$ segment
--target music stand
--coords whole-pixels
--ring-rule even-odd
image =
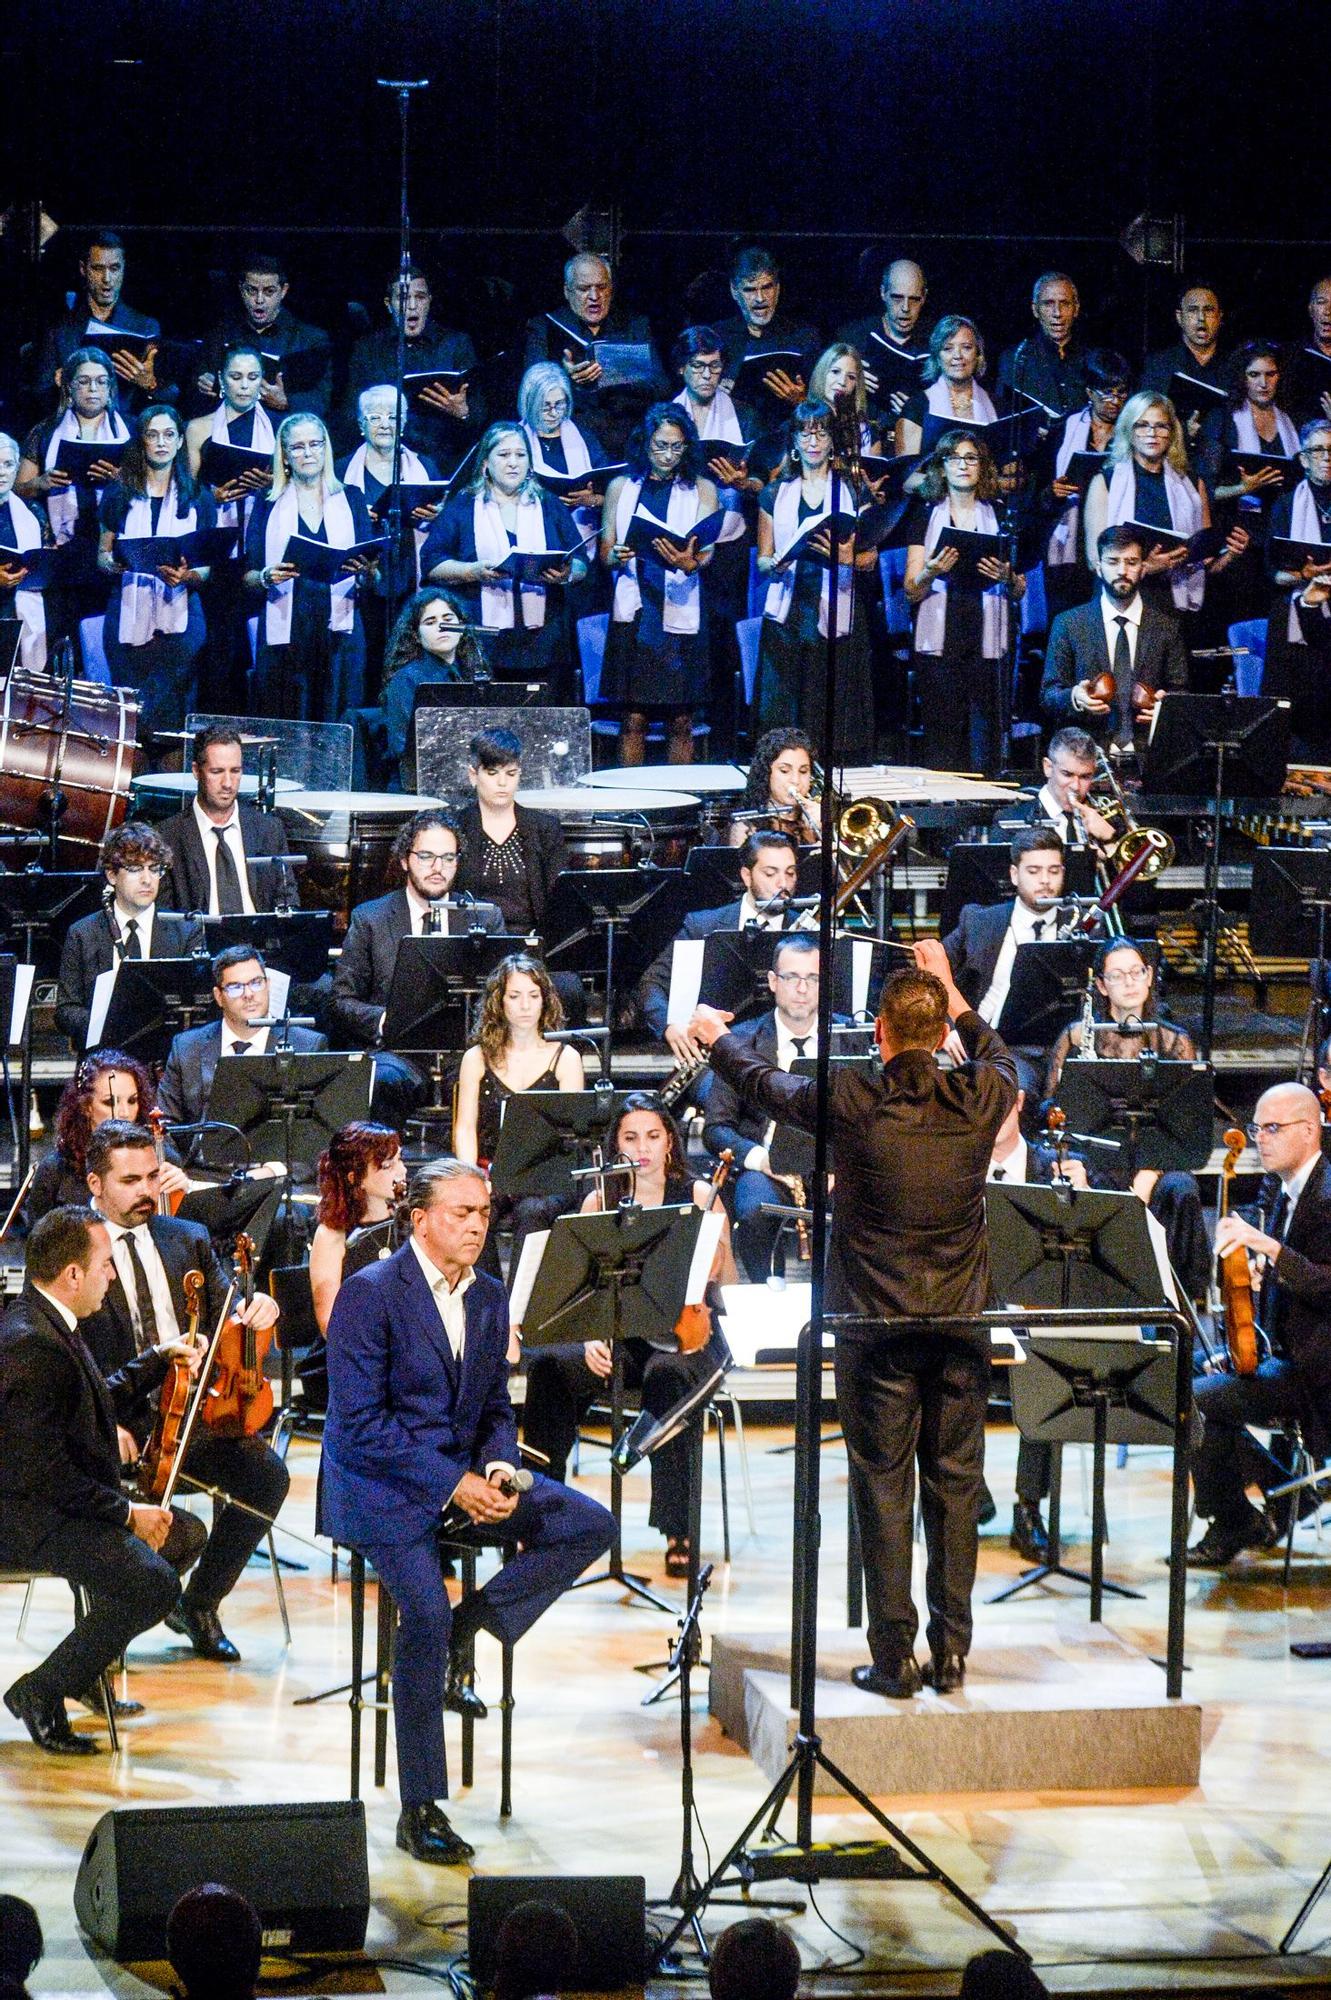
[[[1289,747],[1289,701],[1271,698],[1164,693],[1156,704],[1142,777],[1142,794],[1202,794],[1210,798],[1210,842],[1205,863],[1203,897],[1206,913],[1203,958],[1203,1017],[1200,1054],[1208,1060],[1213,1044],[1219,922],[1219,882],[1221,827],[1226,795],[1258,799],[1278,797],[1284,786]]]
[[[948,868],[941,899],[938,932],[941,938],[956,927],[962,907],[972,904],[988,907],[1012,898],[1009,844],[1005,841],[957,842],[948,850]],[[1094,856],[1089,847],[1065,850],[1065,889],[1068,895],[1093,895],[1096,891]]]
[[[1117,1140],[1120,1150],[1115,1166],[1121,1168],[1127,1185],[1139,1168],[1195,1171],[1205,1166],[1211,1155],[1214,1120],[1214,1079],[1205,1063],[1162,1059],[1147,1052],[1135,1059],[1071,1059],[1064,1066],[1054,1100],[1065,1111],[1069,1127],[1079,1135]]]
[[[414,732],[415,716],[421,709],[466,707],[509,708],[541,705],[547,691],[545,683],[539,683],[458,680],[442,682],[438,681],[422,683],[414,690],[412,727]]]
[[[333,944],[333,911],[295,909],[254,914],[203,915],[201,919],[210,958],[222,950],[240,944],[260,952],[267,964],[287,972],[295,982],[314,984],[328,969],[328,957]]]
[[[775,949],[785,933],[753,925],[743,930],[714,932],[701,941],[703,946],[695,1000],[728,1011],[737,1022],[771,1009],[773,999],[765,977],[772,967]],[[671,994],[674,990],[679,951],[699,941],[676,941],[671,980]]]
[[[526,1196],[567,1197],[574,1193],[573,1170],[587,1166],[594,1146],[603,1141],[619,1115],[626,1094],[599,1086],[590,1090],[567,1092],[521,1092],[505,1102],[490,1178],[495,1195],[510,1198]]]
[[[106,882],[101,871],[46,871],[34,868],[31,872],[0,873],[0,937],[8,939],[22,933],[21,960],[34,964],[40,980],[56,977],[64,936],[74,923],[100,910]]]
[[[1052,940],[1017,944],[1009,987],[997,1026],[1002,1039],[1012,1048],[1035,1047],[1045,1051],[1079,1011],[1097,946],[1089,940]]]
[[[606,1571],[578,1579],[573,1589],[609,1581],[673,1616],[673,1608],[646,1587],[645,1579],[623,1569],[621,1521],[622,1476],[613,1453],[624,1432],[623,1382],[626,1298],[633,1297],[634,1336],[669,1349],[676,1345],[674,1330],[683,1306],[703,1218],[695,1204],[645,1209],[628,1200],[608,1212],[561,1216],[552,1224],[522,1317],[524,1347],[539,1347],[570,1339],[603,1341],[611,1348],[611,1509],[616,1523]]]
[[[13,1033],[16,995],[20,990],[20,961],[11,953],[0,954],[0,1069],[3,1073],[6,1106],[12,1143],[13,1177],[9,1190],[25,1191],[29,1169],[31,1138],[28,1110],[31,1096],[32,1058],[32,1004],[34,971],[30,964],[22,968],[26,975],[26,988],[21,1006],[21,1022],[17,1036]],[[16,1111],[9,1052],[16,1046],[20,1053],[18,1104]]]
[[[620,979],[635,982],[655,954],[650,948],[659,917],[674,918],[668,904],[679,881],[678,871],[643,865],[635,868],[563,870],[556,878],[541,920],[543,956],[548,967],[584,975],[603,971],[605,982],[605,1023],[612,1034],[616,1022],[615,993]],[[609,1035],[600,1049],[604,1076],[610,1075]]]
[[[460,935],[405,936],[399,941],[380,1040],[383,1048],[404,1055],[429,1055],[433,1094],[431,1111],[443,1112],[444,1054],[465,1048],[471,1036],[471,1007],[503,958],[524,948],[524,938],[476,930]]]
[[[1262,848],[1255,855],[1249,913],[1249,943],[1253,952],[1271,956],[1307,957],[1310,961],[1323,962],[1326,956],[1327,913],[1331,906],[1331,852],[1324,848]],[[1300,1052],[1299,1075],[1310,1052],[1315,1058],[1320,1008],[1315,992],[1311,990]]]
[[[146,1066],[164,1061],[176,1034],[199,1024],[214,1013],[211,967],[206,956],[184,958],[120,959],[99,1037],[90,1047],[112,1047],[137,1056]]]

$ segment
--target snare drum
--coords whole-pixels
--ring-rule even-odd
[[[582,786],[522,789],[517,796],[523,805],[555,814],[561,820],[571,868],[608,868],[632,866],[642,862],[671,867],[681,866],[690,847],[697,841],[700,822],[700,799],[689,793],[649,787],[590,788]]]
[[[388,876],[391,848],[403,823],[420,811],[444,805],[438,797],[396,793],[290,790],[280,791],[276,803],[293,851],[308,856],[308,864],[301,872],[301,905],[332,910],[343,929],[357,904],[401,885],[401,875]]]

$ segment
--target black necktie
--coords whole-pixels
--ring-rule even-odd
[[[1032,937],[1034,941],[1039,941],[1043,939],[1044,933],[1046,926],[1046,919],[1041,918],[1035,920],[1032,925]]]
[[[147,1275],[139,1255],[133,1233],[126,1230],[121,1239],[127,1248],[133,1274],[138,1323],[136,1330],[141,1351],[157,1345],[158,1327]]]
[[[794,1050],[796,1059],[804,1059],[810,1037],[792,1037],[792,1046]]]
[[[422,935],[442,935],[443,925],[442,913],[437,901],[432,900],[428,905],[422,921]]]
[[[990,1177],[993,1181],[998,1182],[1003,1181],[1006,1176],[1006,1169],[1002,1167],[995,1168]]]
[[[1118,628],[1111,668],[1115,679],[1121,733],[1127,738],[1131,735],[1130,719],[1132,711],[1131,695],[1132,673],[1131,650],[1127,632],[1128,621],[1125,615],[1116,614],[1114,621]]]
[[[216,837],[216,871],[217,911],[218,915],[243,914],[244,908],[240,880],[234,859],[226,840],[226,829],[215,826],[212,830]]]
[[[1065,845],[1069,847],[1075,847],[1079,845],[1079,826],[1075,815],[1070,811],[1066,811],[1064,815],[1064,837]]]
[[[131,919],[125,924],[122,943],[122,957],[130,959],[141,960],[144,956],[138,932],[138,919]]]
[[[231,1046],[231,1052],[233,1056],[243,1056],[248,1052],[250,1045],[248,1041],[241,1039],[233,1039]]]
[[[1263,1331],[1269,1340],[1275,1340],[1279,1287],[1274,1262],[1268,1262],[1262,1277],[1258,1301],[1258,1318]],[[1282,1243],[1290,1211],[1289,1196],[1282,1187],[1274,1206],[1266,1233]]]

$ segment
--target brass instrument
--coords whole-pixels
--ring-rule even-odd
[[[844,873],[833,898],[833,922],[840,918],[868,881],[877,873],[916,825],[906,813],[886,819],[877,801],[863,798],[842,809],[838,819],[838,866],[844,869],[846,858],[853,859],[850,868]],[[815,903],[797,918],[792,930],[816,930],[820,924],[819,905]]]
[[[839,844],[842,851],[857,856],[865,856],[891,832],[896,822],[895,818],[885,817],[879,802],[868,797],[852,801],[843,807],[838,817],[837,826]]]
[[[1134,818],[1123,790],[1103,750],[1097,745],[1096,758],[1109,788],[1107,793],[1088,796],[1087,804],[1115,828],[1114,843],[1103,856],[1105,863],[1120,875],[1145,852],[1148,857],[1134,868],[1134,880],[1152,881],[1175,860],[1175,845],[1164,829],[1139,826]]]

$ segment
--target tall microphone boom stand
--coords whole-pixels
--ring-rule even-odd
[[[387,613],[387,628],[391,632],[401,605],[412,592],[402,584],[403,536],[402,461],[406,416],[404,411],[405,345],[405,318],[411,266],[409,200],[409,108],[411,93],[429,89],[430,79],[404,80],[377,78],[377,86],[397,94],[400,128],[398,309],[395,360],[395,415]]]

